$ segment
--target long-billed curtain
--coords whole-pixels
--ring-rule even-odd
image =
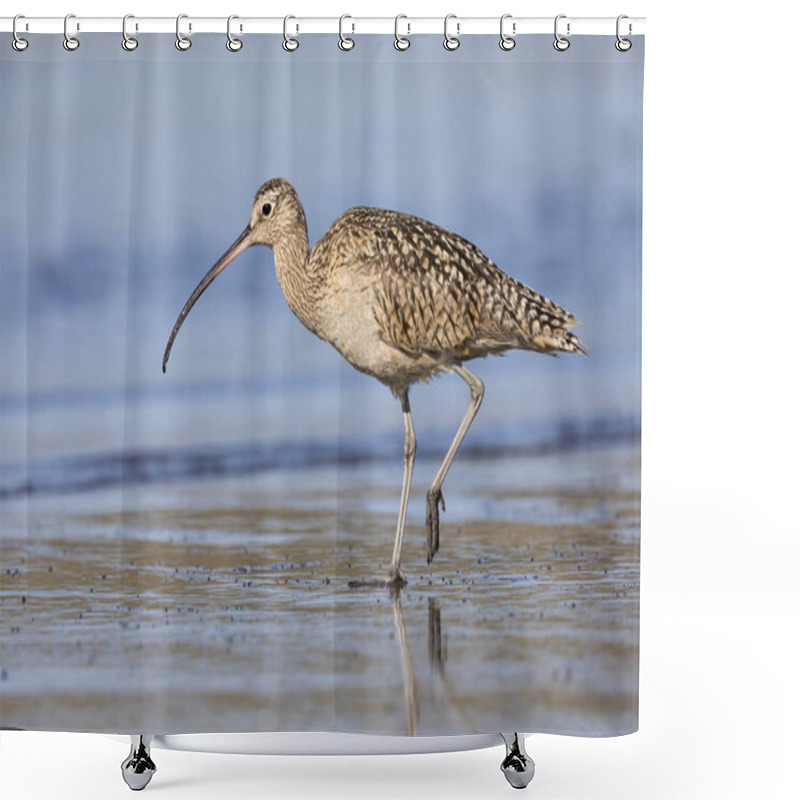
[[[86,34],[74,53],[56,36],[33,36],[26,52],[0,48],[0,229],[2,652],[0,724],[8,728],[117,732],[334,731],[428,735],[518,730],[599,736],[631,733],[638,725],[642,36],[621,53],[610,36],[576,36],[562,53],[547,36],[524,36],[505,53],[494,36],[471,35],[449,53],[438,36],[418,36],[401,52],[390,36],[356,35],[353,50],[341,51],[334,35],[304,35],[293,53],[274,35],[247,36],[240,52],[229,52],[219,36],[200,37],[183,53],[169,34],[142,36],[135,52],[121,49],[119,34]],[[241,234],[247,240],[186,316],[161,372],[169,332],[196,286]],[[486,392],[437,492],[434,479],[478,392],[478,378]],[[398,512],[411,456],[413,460],[400,560],[397,556]],[[332,222],[354,206],[397,213],[360,211]]]

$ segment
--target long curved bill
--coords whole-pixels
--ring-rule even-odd
[[[162,362],[162,372],[166,373],[166,365],[175,339],[185,319],[198,299],[218,275],[238,256],[251,245],[251,228],[249,224],[226,252],[209,271],[197,286],[185,304],[174,325],[165,350]]]

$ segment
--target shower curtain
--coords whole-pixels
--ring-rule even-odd
[[[2,44],[0,233],[2,650],[0,723],[5,728],[107,732],[337,731],[416,736],[518,731],[607,737],[637,728],[639,571],[641,152],[643,36],[622,53],[611,36],[575,36],[563,52],[545,35],[524,36],[505,52],[495,36],[472,35],[450,52],[437,36],[411,36],[411,47],[396,50],[391,36],[355,35],[352,50],[339,49],[335,35],[301,35],[294,53],[275,35],[249,36],[235,53],[219,35],[199,36],[182,52],[170,34],[147,35],[129,52],[116,34],[85,34],[71,53],[59,36],[32,35],[24,53]],[[359,214],[344,218],[344,234],[316,266],[366,282],[370,314],[356,315],[339,283],[324,297],[281,273],[276,231],[288,200],[302,204],[311,246],[347,208],[368,207],[399,212],[382,218],[395,248],[376,246],[375,222],[359,229]],[[214,281],[184,321],[162,373],[166,341],[190,293],[242,231],[255,240]],[[428,490],[476,391],[460,378],[461,365],[484,382],[485,395],[432,508]],[[410,384],[408,397],[354,362],[377,354],[394,370],[449,357],[447,370]],[[380,585],[391,570],[408,443],[407,419],[413,419],[416,448],[400,565],[406,584]],[[528,338],[473,357],[490,315],[528,315]],[[472,340],[422,339],[416,326],[439,315],[442,331],[484,324]],[[405,310],[406,340],[380,319],[379,301]],[[439,514],[439,548],[431,554],[431,515]],[[325,302],[334,302],[325,325],[309,322]],[[293,257],[306,269],[304,245],[292,239]],[[303,228],[297,204],[285,224]],[[408,286],[425,278],[428,294]]]

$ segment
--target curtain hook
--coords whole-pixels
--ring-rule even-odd
[[[180,29],[180,23],[182,19],[188,18],[188,14],[179,14],[176,19],[176,40],[175,44],[176,48],[182,51],[188,50],[192,45],[192,40],[182,35]]]
[[[67,14],[64,19],[64,39],[63,46],[66,50],[71,51],[77,50],[80,44],[79,40],[75,37],[70,36],[68,32],[68,23],[71,18],[76,18],[76,14]],[[75,29],[79,30],[79,26]]]
[[[457,15],[453,14],[447,14],[444,20],[444,39],[443,46],[449,51],[455,51],[460,45],[460,40],[455,36],[450,36],[448,32],[448,23],[450,19],[457,19]],[[461,25],[457,22],[457,35]]]
[[[628,15],[621,15],[617,18],[616,25],[616,36],[617,40],[615,44],[616,49],[621,52],[626,52],[631,49],[632,43],[630,39],[622,38],[620,32],[620,24],[622,19],[629,19]],[[632,31],[632,26],[629,22],[628,29],[629,36]]]
[[[291,15],[287,15],[284,19],[283,30],[283,34],[284,40],[282,44],[283,48],[288,52],[294,52],[299,46],[299,39],[288,36],[287,28],[289,19],[295,19],[297,18]]]
[[[122,41],[121,45],[125,50],[130,52],[134,50],[138,47],[138,41],[136,38],[128,36],[126,26],[129,19],[136,18],[131,14],[127,14],[123,17],[122,26]]]
[[[231,52],[237,52],[242,49],[243,44],[242,40],[232,36],[231,29],[231,21],[240,18],[236,15],[232,15],[228,17],[227,24],[227,38],[226,47]]]
[[[394,47],[399,51],[406,51],[410,46],[410,39],[399,36],[399,23],[400,19],[407,19],[406,15],[402,14],[395,17],[395,38]],[[408,32],[410,35],[410,24],[407,23]]]
[[[29,44],[28,40],[19,36],[17,32],[17,21],[26,17],[23,15],[19,14],[14,16],[12,26],[12,35],[13,33],[12,45],[15,51],[20,52],[26,50]]]
[[[516,42],[513,37],[505,35],[504,30],[504,23],[506,19],[512,19],[512,14],[503,14],[500,19],[500,41],[499,45],[502,50],[507,51],[514,49]],[[515,32],[515,23],[512,23],[512,32]]]
[[[559,20],[568,18],[566,14],[560,14],[555,17],[554,30],[555,39],[554,44],[555,49],[562,52],[568,49],[570,45],[569,39],[561,36],[558,31],[558,26]],[[567,26],[567,36],[570,32],[570,24],[568,21]]]
[[[345,19],[352,19],[351,15],[345,14],[339,18],[339,40],[338,45],[341,50],[346,51],[353,50],[355,43],[353,39],[348,37],[345,37],[343,33],[343,23]],[[351,23],[353,32],[354,30],[354,24]]]

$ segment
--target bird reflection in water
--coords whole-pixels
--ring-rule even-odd
[[[428,659],[434,679],[434,686],[438,685],[450,710],[456,714],[465,733],[477,733],[477,728],[459,700],[446,672],[446,637],[442,634],[441,611],[438,600],[432,596],[428,596]],[[404,688],[406,711],[406,734],[411,736],[416,734],[419,715],[419,698],[417,676],[406,632],[402,603],[402,592],[395,592],[392,597],[395,627],[400,648],[400,658],[404,679]]]

